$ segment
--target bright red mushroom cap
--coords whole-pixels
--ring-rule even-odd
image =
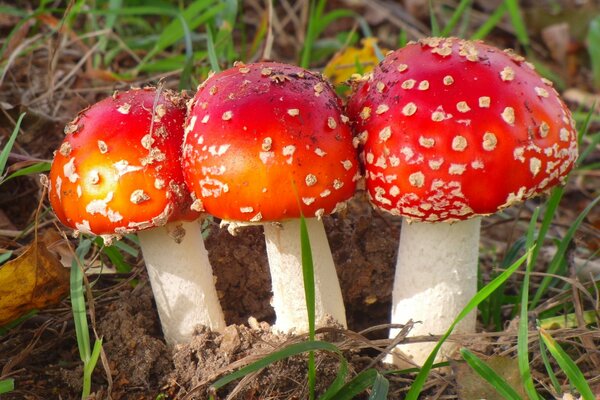
[[[381,209],[419,221],[442,221],[463,220],[479,214],[489,214],[544,191],[561,182],[572,168],[577,157],[577,135],[570,112],[547,79],[541,78],[523,58],[509,51],[502,51],[482,43],[456,39],[430,38],[409,45],[388,55],[367,80],[359,84],[348,105],[348,112],[356,132],[355,144],[361,144],[368,192],[372,202]]]
[[[180,164],[185,114],[185,100],[169,91],[157,92],[153,87],[116,93],[84,110],[65,128],[66,137],[56,154],[51,168],[49,196],[52,207],[61,222],[84,233],[119,236],[126,233],[161,225],[173,220],[191,220],[198,216],[189,209],[191,197],[184,183]]]
[[[300,217],[300,207],[305,217],[321,216],[332,212],[354,193],[359,162],[352,144],[352,135],[341,109],[341,102],[332,89],[321,77],[298,67],[276,63],[259,63],[246,65],[239,63],[232,68],[212,76],[203,83],[193,100],[186,124],[183,163],[186,181],[197,198],[196,208],[203,206],[207,212],[225,220],[258,222],[283,220]]]

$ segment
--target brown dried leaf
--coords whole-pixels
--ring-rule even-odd
[[[549,50],[553,59],[560,63],[564,63],[566,59],[570,44],[569,27],[568,23],[557,23],[544,28],[541,32],[542,39]]]
[[[458,398],[462,400],[477,400],[481,399],[494,400],[503,400],[504,398],[488,383],[482,378],[465,362],[452,362],[451,364],[456,379],[458,391]],[[512,358],[500,356],[494,356],[485,361],[499,376],[503,377],[522,398],[526,398],[525,392],[523,388],[518,365],[518,360]]]
[[[589,92],[576,88],[571,88],[563,91],[563,97],[566,101],[574,103],[579,107],[585,107],[586,109],[590,109],[594,107],[595,112],[600,112],[600,94],[589,93]]]
[[[3,325],[34,309],[40,309],[57,303],[69,292],[69,273],[54,255],[50,253],[42,241],[34,241],[19,257],[6,263],[0,267],[0,325]]]

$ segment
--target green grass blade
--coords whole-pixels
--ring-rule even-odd
[[[471,40],[481,40],[487,37],[487,36],[502,20],[504,16],[507,11],[507,7],[505,2],[503,2],[487,19],[471,37]]]
[[[116,271],[119,273],[127,273],[132,271],[131,267],[125,262],[122,254],[113,246],[106,246],[102,248],[102,252],[108,257],[111,262],[115,267]]]
[[[77,0],[71,2],[69,8],[67,8],[68,12],[63,18],[60,25],[65,26],[71,28],[76,17],[82,13],[82,9],[86,2],[85,0]]]
[[[123,6],[123,0],[108,0],[108,10],[117,11],[106,16],[105,20],[105,24],[104,28],[112,30],[116,24],[118,16],[119,16],[118,12]],[[105,44],[104,43],[100,45],[99,49],[103,51],[106,49]],[[106,36],[102,36],[99,40],[105,40]]]
[[[249,374],[260,370],[276,362],[290,357],[296,355],[312,351],[321,350],[332,352],[337,354],[341,358],[341,352],[336,346],[330,343],[319,341],[307,341],[301,343],[293,344],[275,352],[269,354],[263,358],[243,368],[220,379],[211,385],[211,388],[215,390],[219,389],[231,382],[244,377]]]
[[[192,75],[194,64],[194,57],[193,53],[188,57],[186,54],[184,66],[180,75],[180,81],[178,87],[180,91],[184,90],[188,90],[192,89]]]
[[[315,25],[317,20],[316,15],[316,7],[315,0],[310,0],[310,4],[308,14],[309,16],[308,20],[308,24],[306,28],[306,33],[304,36],[304,44],[302,47],[302,51],[300,54],[300,67],[304,68],[308,68],[310,61],[310,54],[312,50],[313,45],[316,38],[315,31],[317,29]]]
[[[597,133],[593,135],[592,134],[590,142],[586,148],[581,152],[576,165],[580,166],[583,162],[597,147],[600,142],[600,133]]]
[[[405,399],[408,400],[418,400],[419,396],[424,385],[427,377],[434,363],[435,358],[445,340],[449,337],[456,325],[499,287],[516,271],[529,255],[531,250],[516,261],[512,265],[481,289],[468,303],[455,319],[447,331],[437,343],[433,350],[417,375]]]
[[[590,112],[586,112],[580,111],[574,110],[576,111],[572,111],[572,116],[575,120],[577,124],[577,125],[581,125],[589,116],[590,118]],[[595,112],[594,111],[591,115],[591,122],[596,122],[600,121],[600,114]]]
[[[83,382],[82,399],[87,399],[87,398],[91,391],[92,374],[95,368],[101,352],[102,346],[102,339],[100,339],[95,341],[94,346],[90,358],[87,363],[84,364],[83,378]]]
[[[493,324],[497,331],[503,330],[504,318],[505,320],[503,306],[511,302],[504,290],[505,284],[502,284],[480,307],[481,314],[484,324]],[[526,238],[520,237],[513,243],[506,253],[500,264],[500,269],[505,269],[518,259],[520,255],[526,247]],[[495,273],[492,278],[498,275]],[[478,287],[482,286],[481,283]]]
[[[310,0],[309,17],[304,43],[300,56],[300,66],[303,68],[308,68],[310,64],[312,54],[315,47],[316,40],[327,27],[336,20],[341,18],[350,17],[356,19],[359,25],[363,31],[370,31],[367,25],[363,23],[363,19],[353,11],[348,9],[337,9],[324,14],[325,7],[327,0],[318,0],[317,4],[314,0]]]
[[[227,67],[240,58],[234,40],[233,32],[236,26],[236,20],[238,13],[238,0],[225,0],[220,3],[225,5],[224,9],[217,15],[215,19],[219,28],[215,41],[216,46],[219,55],[219,59],[226,61]]]
[[[587,48],[591,63],[594,85],[597,89],[600,88],[600,16],[599,16],[590,21],[587,36]]]
[[[105,17],[104,29],[112,31],[116,23],[119,16],[118,12],[114,12],[120,10],[123,6],[123,0],[108,0],[108,10],[114,11]],[[100,36],[98,42],[98,52],[95,56],[94,64],[96,68],[99,66],[100,56],[106,53],[108,43],[109,35],[105,34]]]
[[[403,30],[399,33],[398,38],[398,45],[397,43],[398,48],[400,48],[405,47],[408,42],[408,34],[406,30]]]
[[[23,18],[30,14],[29,13],[23,9],[18,8],[4,5],[0,5],[0,14],[7,15],[15,16]]]
[[[207,43],[207,47],[208,57],[211,65],[211,69],[215,72],[219,72],[221,71],[219,63],[218,56],[216,51],[215,44],[212,31],[211,24],[207,24],[206,28],[207,38],[206,36]]]
[[[80,267],[79,263],[89,251],[91,246],[91,241],[87,239],[83,239],[76,250],[76,257],[71,264],[70,283],[70,288],[71,302],[78,347],[81,359],[85,364],[90,358],[91,354],[90,341],[84,292],[83,281],[83,272]]]
[[[564,186],[557,186],[552,190],[549,198],[546,203],[546,208],[540,229],[538,235],[536,246],[533,250],[531,260],[532,264],[536,263],[539,252],[542,247],[551,224],[564,193]]]
[[[463,347],[460,351],[463,358],[472,369],[482,378],[487,382],[503,397],[508,400],[523,400],[520,396],[505,379],[496,373],[490,366],[467,349]]]
[[[578,132],[578,137],[577,139],[578,143],[578,147],[581,148],[583,139],[588,133],[589,131],[590,124],[595,113],[596,106],[597,102],[594,102],[592,106],[588,112],[585,116],[585,118],[583,122],[583,126],[579,127]],[[581,158],[581,154],[580,152],[579,158]]]
[[[346,9],[338,9],[329,12],[326,14],[320,17],[315,34],[316,36],[315,38],[320,36],[327,27],[332,23],[339,19],[344,18],[357,18],[358,16],[354,11]]]
[[[0,380],[0,394],[5,394],[10,392],[14,390],[14,379],[10,378],[6,379]]]
[[[121,241],[115,241],[112,246],[117,248],[122,251],[132,256],[133,257],[137,257],[139,254],[139,249],[128,244],[123,240],[119,240]],[[139,242],[137,236],[131,234],[124,236],[128,239],[134,239],[136,240],[132,240],[139,248]]]
[[[371,368],[360,373],[350,381],[345,384],[332,399],[337,400],[351,400],[368,388],[374,384],[376,378],[380,373],[376,370]]]
[[[541,328],[548,330],[556,329],[575,328],[579,327],[579,324],[576,313],[570,313],[565,315],[561,315],[540,319],[538,323]],[[582,316],[583,320],[586,325],[590,325],[596,323],[597,319],[596,310],[583,311]]]
[[[471,6],[472,0],[462,0],[459,4],[452,15],[448,23],[441,32],[441,36],[445,37],[449,35],[464,15],[467,8]]]
[[[555,274],[560,266],[566,251],[575,233],[588,213],[597,205],[600,200],[600,195],[591,202],[587,206],[570,226],[567,232],[561,241],[553,258],[548,267],[547,272],[550,274]],[[545,276],[542,280],[539,285],[529,308],[534,308],[545,294],[553,278],[549,276]]]
[[[436,16],[435,13],[432,0],[429,0],[430,23],[431,31],[431,36],[436,37],[440,35],[440,30],[438,21]]]
[[[583,171],[587,170],[588,171],[592,171],[600,169],[600,162],[593,162],[595,163],[587,164],[585,165],[580,167],[579,170],[583,170]]]
[[[13,251],[8,251],[4,253],[0,253],[0,265],[1,265],[7,261],[12,257]]]
[[[520,317],[518,327],[517,356],[521,380],[526,393],[531,400],[540,398],[535,389],[530,367],[529,354],[529,343],[528,339],[529,329],[528,307],[529,299],[530,275],[532,269],[535,262],[533,259],[536,252],[534,247],[536,226],[539,214],[539,206],[534,211],[530,221],[527,233],[526,248],[534,248],[529,254],[527,258],[524,278],[521,288],[521,302]]]
[[[315,337],[315,290],[314,267],[312,256],[312,252],[305,218],[301,214],[300,223],[300,231],[301,251],[303,279],[309,331],[309,340],[314,341]],[[316,384],[316,368],[314,358],[312,351],[309,355],[308,366],[309,396],[311,400],[314,398],[314,392]]]
[[[16,140],[16,138],[19,132],[21,123],[26,113],[22,113],[19,117],[14,128],[12,133],[7,142],[0,153],[0,176],[3,176],[10,152]]]
[[[33,164],[27,167],[19,169],[4,179],[1,183],[3,183],[9,180],[17,177],[22,176],[41,173],[49,171],[51,166],[51,162],[38,162],[40,163]]]
[[[308,231],[305,218],[301,215],[300,224],[300,234],[302,258],[302,267],[306,304],[308,317],[309,333],[309,339],[314,341],[315,327],[315,291],[314,266],[312,256],[312,251],[310,245],[310,239],[308,235]]]
[[[505,0],[505,2],[511,22],[518,40],[525,47],[529,46],[530,42],[526,26],[523,19],[520,11],[519,2],[516,0]]]
[[[94,15],[98,15],[107,16],[113,14],[117,14],[121,17],[127,16],[130,17],[134,17],[142,15],[153,15],[175,17],[179,11],[177,9],[161,6],[132,6],[130,7],[124,7],[118,10],[87,9],[81,11],[82,13]],[[149,31],[153,31],[153,25],[148,24]]]
[[[575,387],[584,400],[596,400],[596,397],[593,393],[583,374],[575,363],[555,340],[551,337],[549,333],[542,329],[540,329],[540,336],[549,351],[569,380],[571,384]]]
[[[157,73],[174,71],[182,68],[182,64],[185,67],[189,59],[195,61],[204,60],[208,56],[205,50],[194,52],[192,58],[185,54],[178,54],[158,59],[155,59],[146,63],[137,70],[140,72]]]
[[[191,88],[191,71],[193,66],[194,58],[193,46],[192,42],[191,33],[189,27],[182,14],[178,14],[178,18],[184,31],[185,57],[185,61],[183,69],[180,75],[179,90],[187,89]]]
[[[97,362],[100,356],[103,340],[104,339],[100,338],[99,339],[95,341],[93,350],[91,355],[89,364],[92,365],[96,365]]]
[[[319,397],[319,400],[328,400],[332,398],[343,386],[345,382],[346,378],[348,374],[348,363],[345,358],[341,358],[341,364],[336,376],[334,380],[329,386],[324,394]]]
[[[543,340],[539,341],[540,352],[542,360],[555,392],[560,398],[562,394],[562,389],[560,384],[554,372],[547,353],[547,349],[545,345]]]
[[[183,38],[189,36],[189,32],[214,17],[223,8],[223,4],[215,5],[213,0],[196,0],[189,5],[185,10],[181,11],[174,9],[163,9],[173,16],[174,20],[164,27],[160,36],[154,46],[144,58],[143,63],[150,59],[170,46],[174,44]],[[163,11],[163,15],[167,14]]]
[[[378,373],[375,378],[370,397],[369,395],[369,400],[385,400],[388,398],[389,386],[389,381],[382,375]]]

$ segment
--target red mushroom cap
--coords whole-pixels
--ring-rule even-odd
[[[232,221],[273,221],[300,217],[300,207],[303,214],[311,217],[333,212],[339,204],[353,196],[357,177],[358,163],[346,117],[341,113],[341,102],[332,89],[321,77],[298,67],[276,63],[259,63],[246,65],[238,63],[234,67],[211,77],[202,84],[192,102],[186,125],[183,162],[186,181],[198,200],[195,207],[202,205],[206,211],[220,218]]]
[[[348,113],[354,124],[357,144],[363,144],[361,158],[364,162],[367,189],[372,202],[381,209],[420,221],[442,221],[463,220],[479,214],[489,214],[544,191],[561,182],[572,168],[577,156],[577,135],[570,112],[547,79],[541,78],[523,58],[509,51],[502,51],[482,43],[449,38],[430,38],[409,45],[388,55],[368,79],[359,84],[348,105]]]
[[[181,219],[190,220],[198,216],[189,209],[192,200],[184,183],[180,163],[185,115],[185,100],[169,91],[157,92],[153,87],[116,93],[84,110],[65,128],[66,137],[56,154],[51,168],[49,198],[54,211],[61,222],[84,233],[108,235],[119,235],[164,224],[169,221]]]

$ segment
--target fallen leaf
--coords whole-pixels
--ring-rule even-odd
[[[591,109],[594,107],[595,112],[600,112],[600,95],[598,94],[590,93],[577,88],[571,88],[563,91],[563,98],[568,101],[576,104],[580,107],[584,107],[587,109]]]
[[[377,41],[375,38],[366,38],[362,40],[362,48],[348,47],[337,53],[329,62],[324,69],[323,74],[335,85],[343,83],[349,79],[354,74],[358,73],[362,74],[370,72],[379,62],[375,48]],[[388,51],[381,48],[381,52],[384,54]]]
[[[0,267],[0,326],[12,321],[34,309],[40,309],[57,303],[69,292],[69,272],[52,253],[48,251],[43,241],[34,241],[20,256],[13,260],[7,262]]]
[[[558,23],[545,27],[541,32],[542,39],[549,50],[553,59],[558,62],[564,64],[566,59],[570,44],[569,27],[568,23]]]
[[[465,362],[456,361],[451,363],[457,384],[458,394],[458,398],[462,400],[477,400],[481,399],[492,400],[503,400],[504,398],[488,383],[482,378]],[[487,365],[491,368],[509,384],[519,394],[521,398],[526,398],[525,392],[523,388],[518,365],[518,360],[512,358],[500,356],[493,356],[486,360]]]

